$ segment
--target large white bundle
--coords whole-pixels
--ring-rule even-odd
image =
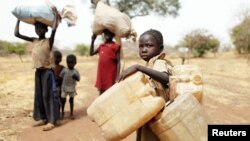
[[[72,26],[75,25],[77,18],[76,10],[74,4],[72,0],[48,0],[48,3],[55,7],[62,18],[63,19],[67,22],[68,26]]]
[[[113,33],[118,37],[123,38],[121,37],[130,38],[136,39],[136,34],[132,27],[131,20],[127,15],[114,8],[109,6],[105,4],[101,1],[99,1],[97,5],[93,23],[92,28],[93,33],[98,34],[102,34],[104,29],[107,29]]]
[[[33,24],[36,22],[40,22],[52,27],[55,16],[53,13],[52,9],[45,1],[39,0],[41,1],[29,1],[25,3],[18,5],[13,9],[12,13],[20,20],[29,24]]]

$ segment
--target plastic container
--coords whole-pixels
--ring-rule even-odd
[[[202,102],[203,94],[203,86],[202,73],[201,68],[195,65],[177,65],[173,67],[173,74],[174,75],[170,76],[170,81],[175,81],[175,92],[177,95],[184,94],[192,93],[197,99],[200,103]]]
[[[96,99],[94,101],[87,110],[87,113],[98,125],[101,128],[103,135],[107,141],[117,141],[123,139],[146,123],[155,116],[159,113],[160,110],[164,107],[165,103],[164,99],[156,96],[154,89],[149,86],[148,81],[142,73],[138,72],[137,73],[114,85],[100,96]]]
[[[154,121],[150,123],[150,127],[155,134],[157,135],[160,140],[161,141],[207,141],[207,127],[210,122],[211,124],[211,120],[200,104],[195,97],[191,94],[183,94],[185,95],[180,95],[176,97],[174,101],[164,108],[163,112],[156,116]]]

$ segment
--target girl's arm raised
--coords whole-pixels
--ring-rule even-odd
[[[51,35],[49,40],[50,42],[50,51],[52,49],[54,42],[54,40],[56,32],[58,25],[58,23],[60,19],[59,15],[56,9],[57,8],[54,8],[52,9],[55,16],[54,22],[53,23]]]
[[[117,71],[116,80],[118,80],[120,74],[121,62],[121,46],[120,46],[118,51],[117,52]]]
[[[15,36],[24,40],[28,41],[33,42],[34,38],[32,37],[25,36],[20,34],[19,32],[20,20],[17,20],[17,21],[14,34]]]
[[[93,34],[91,40],[90,53],[89,51],[90,56],[92,56],[98,53],[98,51],[96,50],[94,50],[94,43],[97,36],[98,35]]]

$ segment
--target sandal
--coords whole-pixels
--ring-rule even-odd
[[[47,123],[43,129],[43,131],[48,131],[54,128],[55,127],[54,124],[50,123],[48,123],[48,125]]]

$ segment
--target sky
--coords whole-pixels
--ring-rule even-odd
[[[164,37],[164,43],[173,46],[179,43],[183,38],[187,34],[191,31],[200,28],[208,30],[209,33],[213,35],[220,40],[222,44],[226,44],[230,43],[230,29],[234,26],[239,23],[241,19],[239,15],[246,9],[250,9],[250,0],[180,0],[181,8],[179,12],[179,16],[175,18],[171,17],[160,17],[151,15],[142,17],[137,17],[132,20],[132,24],[138,35],[149,29],[155,29],[160,30]],[[56,34],[55,41],[55,45],[59,48],[74,48],[76,44],[90,44],[91,40],[92,31],[91,26],[94,18],[94,14],[90,8],[90,0],[73,0],[75,4],[78,18],[75,26],[68,27],[65,21],[62,21],[59,26]],[[0,40],[23,42],[23,40],[19,39],[14,36],[14,30],[16,22],[16,18],[11,12],[15,6],[27,0],[0,0],[0,8],[2,12],[0,16]],[[25,35],[32,36],[36,36],[33,25],[22,23],[20,25],[20,33]]]

